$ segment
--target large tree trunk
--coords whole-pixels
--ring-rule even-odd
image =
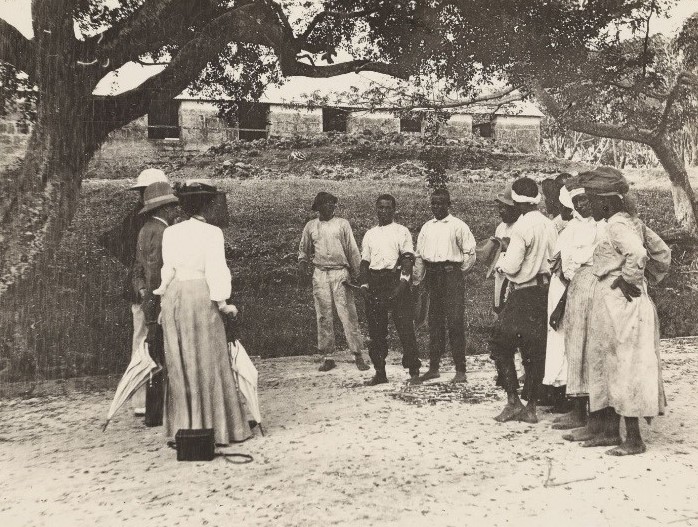
[[[8,173],[2,184],[3,191],[0,203],[0,341],[6,345],[0,351],[3,360],[8,366],[0,376],[0,380],[29,379],[36,370],[31,327],[43,313],[39,307],[26,305],[34,286],[31,276],[45,271],[75,213],[79,198],[82,175],[100,140],[92,123],[91,82],[86,82],[79,71],[51,62],[50,57],[38,67],[44,69],[44,74],[39,76],[39,94],[36,120],[23,161],[19,168]]]
[[[653,150],[662,166],[666,171],[670,179],[675,215],[678,222],[692,237],[698,238],[698,210],[694,193],[683,161],[672,147],[668,139],[664,138],[651,145]]]

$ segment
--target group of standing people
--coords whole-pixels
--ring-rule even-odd
[[[548,385],[559,399],[567,395],[572,411],[556,419],[553,428],[572,429],[563,438],[590,446],[613,446],[612,455],[644,453],[638,420],[662,414],[665,404],[659,353],[659,326],[655,308],[647,293],[647,283],[657,283],[667,274],[672,253],[663,241],[637,217],[627,199],[628,183],[619,171],[605,166],[573,176],[566,174],[545,182],[546,208],[558,213],[551,219],[539,210],[542,195],[535,180],[523,177],[508,185],[495,199],[502,221],[487,244],[498,249],[487,253],[495,279],[494,305],[497,316],[491,342],[491,356],[497,368],[497,384],[507,392],[507,403],[495,420],[535,423],[542,386]],[[388,322],[391,313],[403,351],[402,364],[409,372],[408,384],[415,385],[440,377],[440,363],[448,339],[456,371],[451,383],[466,383],[464,304],[466,296],[465,277],[483,252],[466,223],[450,214],[450,192],[439,188],[429,196],[433,217],[421,227],[415,247],[409,228],[394,222],[397,203],[393,196],[381,193],[375,201],[377,225],[366,232],[359,250],[348,220],[334,216],[338,199],[328,192],[317,193],[311,208],[319,215],[304,226],[299,246],[299,278],[308,283],[312,264],[312,287],[317,320],[317,347],[324,356],[320,371],[335,369],[334,310],[338,315],[358,370],[371,369],[362,356],[364,345],[354,300],[357,293],[365,299],[369,336],[369,356],[375,372],[367,385],[387,384]],[[124,295],[132,302],[134,351],[147,341],[151,356],[164,367],[164,374],[155,377],[136,404],[150,427],[164,424],[169,438],[180,428],[213,428],[218,445],[250,438],[249,418],[238,394],[229,360],[224,322],[238,312],[231,302],[231,275],[226,263],[222,230],[208,223],[203,212],[215,193],[205,188],[193,188],[177,197],[162,170],[143,170],[132,190],[140,191],[139,206],[126,217],[120,231],[122,261],[130,267]],[[414,322],[416,291],[428,307],[429,367],[422,375]],[[515,362],[516,351],[520,353],[526,378],[521,396]],[[620,440],[620,417],[625,418],[626,438]]]
[[[464,275],[475,263],[475,240],[469,228],[464,222],[450,214],[451,201],[447,189],[433,191],[430,201],[434,218],[424,224],[418,236],[415,250],[411,234],[406,227],[394,222],[396,199],[388,194],[379,195],[375,203],[378,225],[368,230],[364,236],[360,252],[348,221],[334,216],[337,198],[328,192],[318,192],[312,207],[319,215],[305,225],[299,247],[299,274],[301,281],[307,281],[309,263],[314,267],[312,281],[318,331],[318,349],[325,357],[319,371],[327,371],[337,366],[332,356],[334,349],[333,304],[343,325],[348,345],[361,372],[369,369],[362,356],[363,340],[358,323],[354,294],[358,290],[365,300],[369,334],[369,355],[376,374],[366,383],[372,385],[387,383],[386,360],[388,353],[388,320],[391,313],[403,350],[402,364],[410,373],[408,383],[413,385],[440,377],[440,360],[445,350],[447,333],[456,369],[452,382],[461,383],[466,382],[464,309],[465,295]],[[411,287],[418,287],[422,282],[429,299],[428,323],[430,337],[429,368],[422,376],[414,323],[414,305]]]
[[[494,255],[477,245],[467,224],[450,214],[450,196],[447,190],[435,190],[429,199],[434,217],[421,227],[415,248],[408,228],[394,222],[396,199],[387,193],[376,198],[377,225],[365,233],[360,251],[348,221],[334,216],[337,197],[320,191],[311,207],[320,215],[305,226],[299,248],[300,279],[307,279],[310,263],[314,264],[313,287],[318,328],[318,348],[325,356],[320,371],[334,369],[333,304],[336,308],[359,370],[369,369],[360,354],[363,349],[353,292],[360,291],[365,300],[369,335],[369,356],[376,372],[367,385],[386,383],[388,317],[391,312],[403,350],[402,364],[409,372],[408,385],[440,377],[439,365],[448,337],[456,371],[451,382],[466,383],[464,305],[466,292],[464,277],[474,265],[478,253],[488,254],[495,277],[494,311],[498,313],[491,341],[491,356],[497,368],[497,384],[507,392],[507,403],[495,420],[538,423],[537,405],[545,384],[558,402],[566,396],[572,411],[556,419],[554,428],[572,430],[562,437],[589,446],[614,446],[608,454],[625,455],[644,452],[638,420],[663,414],[665,403],[659,353],[659,325],[655,307],[647,293],[647,283],[657,283],[667,274],[672,256],[666,244],[638,218],[627,197],[630,186],[620,171],[605,166],[573,176],[565,173],[544,183],[547,211],[555,211],[552,219],[541,212],[539,205],[543,197],[535,180],[523,177],[508,186],[495,198],[502,221],[488,242],[498,248]],[[415,290],[428,296],[429,368],[422,376],[414,326]],[[526,379],[521,394],[515,363],[515,353],[520,352]],[[619,426],[621,416],[625,419],[626,437],[622,441]]]
[[[133,353],[147,342],[149,355],[164,368],[146,386],[144,400],[142,394],[134,395],[136,415],[144,414],[146,426],[164,426],[166,436],[172,438],[179,429],[213,428],[216,445],[246,440],[252,435],[249,416],[238,392],[230,362],[226,333],[226,321],[237,314],[237,308],[227,300],[231,297],[231,274],[226,262],[222,229],[208,223],[204,212],[216,195],[215,189],[195,185],[184,189],[177,197],[162,170],[148,169],[142,172],[132,190],[139,192],[138,205],[123,221],[118,238],[110,246],[121,245],[114,253],[123,254],[121,260],[130,267],[124,293],[130,301],[134,327]]]

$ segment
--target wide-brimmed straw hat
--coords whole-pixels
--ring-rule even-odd
[[[139,175],[134,185],[129,188],[129,190],[139,190],[144,189],[154,183],[161,182],[169,183],[167,176],[161,169],[150,168],[142,171]]]
[[[188,180],[182,185],[175,190],[176,194],[181,198],[192,196],[214,196],[218,191],[216,186],[208,179],[191,179],[193,180]]]
[[[156,182],[146,187],[144,194],[144,207],[139,212],[139,214],[143,214],[169,204],[178,203],[178,199],[174,194],[172,188],[168,182]]]
[[[512,198],[512,185],[510,182],[505,188],[504,192],[497,195],[495,200],[509,206],[516,206]]]

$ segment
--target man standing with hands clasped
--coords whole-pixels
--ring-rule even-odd
[[[418,355],[413,318],[413,306],[409,289],[409,283],[413,268],[414,252],[411,234],[407,228],[394,222],[396,203],[395,198],[387,193],[378,197],[376,201],[376,209],[379,225],[368,230],[363,239],[361,269],[361,290],[366,300],[366,310],[370,337],[369,354],[375,369],[375,376],[365,384],[370,386],[387,383],[386,364],[385,360],[388,354],[388,316],[391,311],[394,323],[403,348],[402,365],[410,371],[410,384],[421,384],[419,376],[420,361]]]
[[[445,189],[436,189],[431,196],[431,209],[435,217],[424,224],[418,236],[414,274],[414,285],[418,285],[423,279],[430,299],[428,320],[430,343],[430,365],[428,371],[421,377],[422,381],[440,377],[440,359],[445,350],[446,328],[448,327],[449,341],[456,369],[456,374],[451,382],[461,383],[466,381],[464,308],[464,275],[474,265],[476,258],[475,254],[476,242],[468,226],[462,221],[448,213],[451,204],[449,192]]]
[[[348,346],[354,356],[357,367],[361,372],[369,369],[362,356],[363,341],[359,327],[353,292],[348,285],[350,278],[358,276],[361,257],[349,223],[346,219],[333,216],[338,199],[328,192],[319,192],[312,203],[312,210],[318,212],[318,218],[309,221],[304,228],[299,246],[299,279],[305,283],[309,274],[309,265],[311,258],[314,269],[312,277],[313,293],[316,312],[319,351],[326,356],[319,370],[328,371],[336,367],[335,361],[330,357],[335,351],[333,304],[342,323]]]

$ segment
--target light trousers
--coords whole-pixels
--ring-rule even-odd
[[[363,339],[359,327],[353,291],[344,283],[350,280],[348,269],[341,269],[323,270],[316,267],[313,274],[313,294],[317,320],[318,346],[319,351],[327,356],[335,353],[335,341],[333,307],[335,308],[343,327],[345,336],[350,352],[354,355],[361,354],[363,347]]]

